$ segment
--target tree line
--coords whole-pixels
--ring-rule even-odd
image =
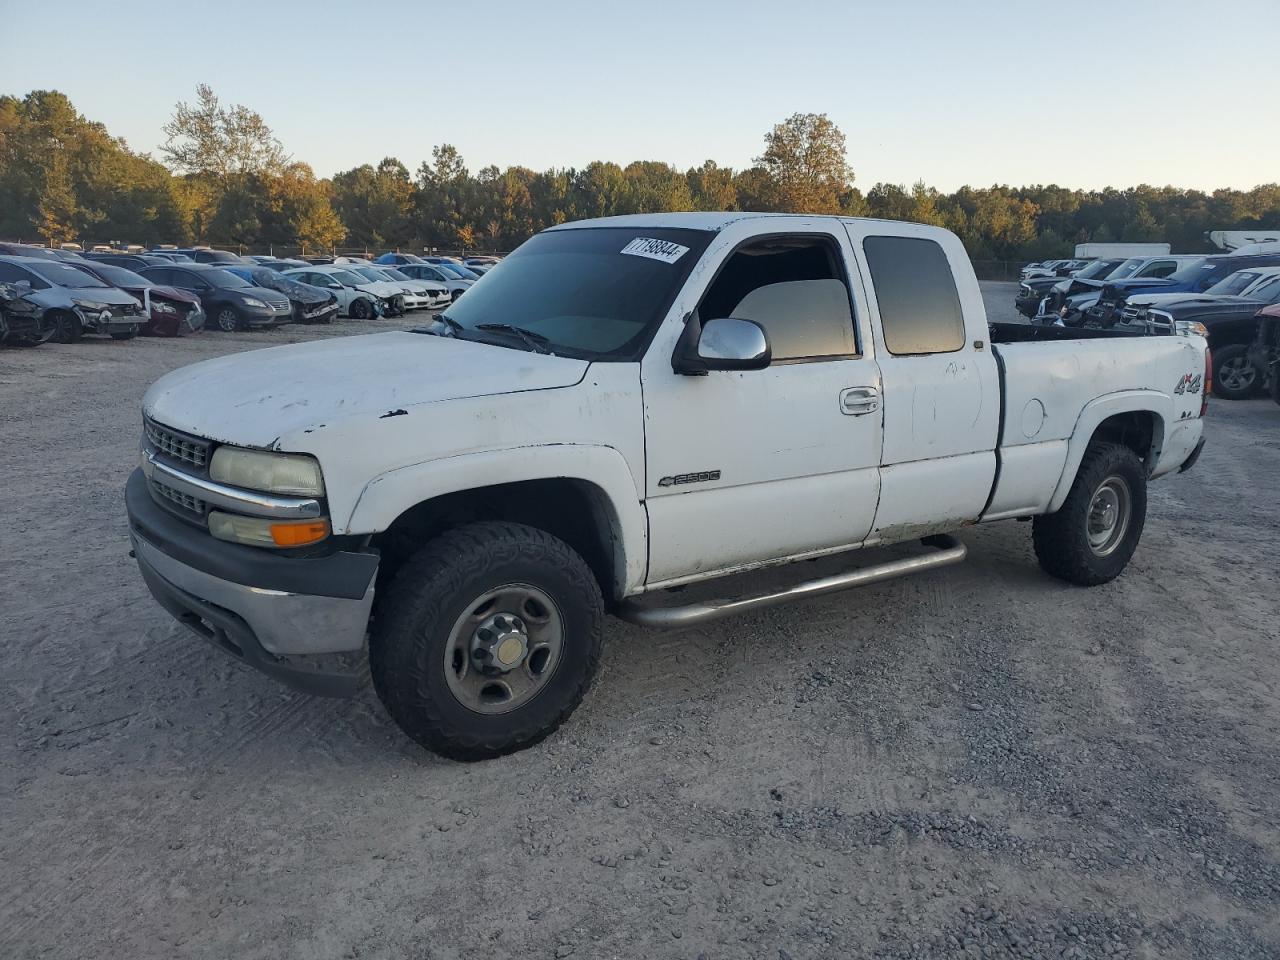
[[[910,186],[879,182],[864,192],[854,184],[843,133],[824,114],[795,114],[766,133],[761,155],[746,169],[723,168],[713,161],[682,171],[662,161],[593,162],[580,169],[486,166],[472,173],[455,147],[441,143],[414,172],[392,156],[323,178],[288,155],[262,116],[242,105],[224,106],[209,87],[201,85],[193,103],[180,102],[166,125],[158,158],[138,151],[79,113],[65,94],[37,90],[21,98],[0,95],[0,238],[92,242],[116,241],[321,250],[343,247],[510,250],[544,227],[569,220],[632,213],[696,210],[751,210],[845,214],[943,225],[960,235],[973,259],[1028,260],[1068,255],[1076,242],[1166,240],[1178,251],[1203,251],[1208,230],[1280,226],[1280,184],[1205,192],[1166,186],[1086,191],[1053,185],[968,187],[945,194],[920,182]]]

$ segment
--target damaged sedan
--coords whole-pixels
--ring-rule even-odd
[[[144,321],[140,304],[134,297],[66,263],[28,257],[4,256],[0,258],[0,282],[27,282],[32,290],[26,298],[42,307],[45,317],[54,326],[53,341],[61,343],[75,343],[86,333],[108,334],[114,339],[129,339],[137,335]]]

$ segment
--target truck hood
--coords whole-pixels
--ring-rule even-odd
[[[1158,304],[1155,308],[1169,314],[1176,320],[1199,320],[1206,323],[1251,317],[1267,305],[1262,301],[1236,296],[1223,295],[1208,297],[1188,297]]]
[[[284,445],[283,438],[323,426],[332,428],[337,422],[404,415],[409,408],[443,401],[572,386],[581,381],[589,365],[588,361],[540,354],[483,343],[404,332],[391,332],[275,347],[208,360],[166,374],[147,391],[143,401],[143,413],[162,424],[203,437],[239,445],[267,448]]]

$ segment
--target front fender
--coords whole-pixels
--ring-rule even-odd
[[[1148,457],[1149,467],[1154,466],[1165,443],[1168,426],[1174,419],[1173,401],[1169,395],[1153,390],[1129,390],[1106,395],[1092,400],[1082,409],[1070,438],[1064,468],[1046,512],[1056,512],[1067,498],[1088,446],[1099,425],[1110,417],[1123,413],[1140,412],[1154,413],[1156,419],[1153,428],[1152,447]]]
[[[647,564],[647,523],[643,506],[638,498],[636,481],[621,453],[612,447],[577,444],[558,444],[509,448],[437,459],[392,470],[373,478],[362,490],[343,529],[357,536],[385,531],[404,512],[417,504],[446,494],[522,481],[564,478],[589,483],[600,492],[611,516],[611,536],[619,562],[620,582],[615,586],[623,596],[638,592],[643,586]]]

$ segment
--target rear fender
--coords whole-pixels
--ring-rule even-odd
[[[1165,394],[1151,390],[1131,390],[1107,395],[1091,401],[1082,410],[1069,441],[1067,456],[1062,473],[1049,504],[1047,512],[1056,512],[1067,498],[1088,446],[1099,426],[1110,417],[1120,414],[1135,412],[1154,413],[1151,447],[1144,456],[1149,472],[1158,460],[1165,443],[1168,427],[1174,418],[1173,399]]]

